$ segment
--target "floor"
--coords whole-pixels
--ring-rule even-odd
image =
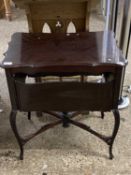
[[[0,68],[0,107],[3,111],[0,115],[0,175],[46,175],[44,174],[53,175],[131,175],[131,120],[130,113],[131,115],[131,110],[130,106],[125,109],[120,111],[121,117],[121,123],[119,131],[114,144],[113,152],[116,157],[112,160],[108,160],[108,149],[107,145],[95,137],[88,133],[78,128],[71,126],[67,129],[65,129],[61,126],[56,127],[40,135],[33,140],[28,143],[25,147],[25,155],[23,161],[18,160],[19,151],[17,142],[10,127],[9,121],[10,105],[7,86],[4,71]],[[28,31],[28,28],[24,12],[17,9],[14,12],[13,19],[12,23],[5,20],[0,20],[0,61],[4,58],[3,54],[6,50],[11,36],[14,32],[24,32]],[[93,128],[105,134],[110,134],[112,129],[113,118],[112,113],[106,113],[104,121],[100,117],[100,113],[91,111],[89,115],[78,116],[77,119],[84,123],[88,123]],[[22,134],[33,131],[42,125],[43,122],[47,122],[54,119],[52,117],[45,114],[43,114],[43,118],[39,118],[35,116],[35,113],[33,113],[32,120],[28,122],[26,113],[18,113],[17,121],[19,127]],[[103,26],[103,21],[100,16],[96,16],[92,15],[90,21],[90,30],[102,30]],[[131,85],[131,65],[130,61],[131,53],[131,44],[130,46],[130,52],[128,57],[129,63],[127,67],[125,80],[124,85]],[[125,91],[127,87],[124,87],[123,95],[128,95],[131,100],[130,94]]]

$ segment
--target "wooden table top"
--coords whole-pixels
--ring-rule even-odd
[[[124,66],[126,62],[121,52],[116,45],[113,32],[107,32],[106,38],[104,38],[104,32],[85,32],[77,34],[46,34],[38,33],[40,34],[22,33],[15,33],[12,37],[10,44],[9,42],[9,47],[4,60],[3,61],[0,66],[6,69],[11,69],[17,72],[18,71],[25,73],[30,73],[33,71],[38,72],[36,71],[51,72],[87,72],[87,70],[96,71],[101,68],[106,69],[109,67]],[[104,56],[103,48],[107,48]]]

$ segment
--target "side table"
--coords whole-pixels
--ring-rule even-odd
[[[24,33],[17,33],[13,35],[7,52],[5,58],[0,66],[5,69],[9,91],[12,108],[10,116],[10,123],[20,147],[20,159],[23,159],[23,150],[25,143],[37,135],[50,128],[62,123],[64,127],[68,127],[71,124],[83,129],[103,140],[109,147],[109,158],[113,159],[112,147],[119,128],[120,118],[118,107],[122,76],[122,72],[126,65],[126,61],[122,55],[121,51],[117,47],[113,34],[110,30],[107,34],[107,49],[106,56],[103,58],[103,45],[104,44],[103,32],[86,32],[74,34],[43,34],[38,33],[34,34]],[[20,136],[16,124],[16,119],[17,111],[23,111],[27,112],[36,111],[42,111],[52,115],[58,119],[56,122],[50,123],[43,126],[39,130],[24,138]],[[105,112],[109,111],[113,111],[114,121],[115,121],[112,134],[108,136],[103,135],[90,128],[90,127],[72,119],[76,116],[77,112],[82,112],[84,111],[101,111]],[[72,82],[74,81],[60,82],[28,83],[26,81],[26,77],[32,77],[49,76],[47,75],[56,76],[61,76],[84,75],[88,76],[92,75],[94,76],[101,75],[104,77],[104,81],[100,82]]]

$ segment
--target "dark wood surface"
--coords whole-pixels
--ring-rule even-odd
[[[91,32],[93,33],[85,32],[87,33],[73,34],[69,35],[63,34],[40,34],[18,33],[14,34],[10,43],[9,48],[1,65],[5,69],[11,102],[12,108],[10,116],[10,123],[20,147],[20,159],[23,159],[24,146],[26,142],[33,138],[40,133],[61,123],[66,127],[72,124],[89,132],[102,140],[109,145],[109,159],[113,158],[112,148],[114,140],[118,131],[120,122],[120,117],[118,109],[118,105],[120,94],[121,79],[123,70],[126,64],[126,62],[117,46],[112,32],[107,32],[107,42],[103,41],[103,32]],[[76,115],[68,113],[74,111],[98,111],[103,112],[110,111],[113,110],[115,124],[114,125],[112,134],[108,136],[103,135],[92,129],[89,126],[71,119]],[[18,110],[27,112],[36,111],[43,111],[52,115],[59,119],[58,121],[52,123],[46,124],[35,132],[23,138],[19,133],[16,124],[16,115]],[[76,73],[80,74],[99,74],[104,76],[105,80],[100,82],[60,82],[28,83],[25,81],[27,75],[32,76],[38,76],[37,73],[52,74],[66,74],[71,75]],[[102,52],[107,43],[107,52],[104,58]],[[56,112],[58,111],[62,112],[59,114]]]
[[[112,67],[112,71],[117,66],[125,66],[125,60],[122,55],[119,49],[117,48],[113,33],[108,31],[107,36],[107,42],[104,41],[104,32],[83,32],[85,33],[73,34],[41,34],[19,33],[15,33],[12,37],[11,41],[9,44],[9,48],[6,54],[5,58],[1,64],[1,67],[11,69],[15,72],[19,72],[31,74],[33,67],[33,72],[63,72],[67,73],[76,72],[81,72],[86,73],[87,71],[96,72],[101,69],[107,71]],[[103,46],[104,48],[107,43],[107,49],[106,56],[103,56]]]

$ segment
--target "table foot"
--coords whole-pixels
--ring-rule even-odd
[[[111,141],[110,139],[109,148],[109,154],[110,154],[109,158],[112,159],[114,158],[112,151],[114,141],[119,129],[120,123],[120,115],[118,110],[115,110],[113,111],[114,117],[115,122],[113,131]]]
[[[68,128],[69,126],[68,113],[66,112],[62,112],[62,116],[63,126],[64,128]]]
[[[6,14],[6,18],[8,21],[12,21],[12,15],[10,14]]]
[[[101,112],[101,118],[104,119],[104,112]]]
[[[28,112],[28,120],[31,120],[31,112]]]
[[[112,152],[113,148],[113,144],[116,136],[118,132],[120,124],[120,115],[118,110],[115,110],[113,111],[115,123],[114,124],[114,128],[112,134],[113,135],[106,140],[105,138],[105,142],[109,145],[109,159],[113,159],[114,157]]]
[[[22,147],[19,157],[20,160],[23,160],[24,155],[24,151]]]
[[[15,111],[11,111],[10,116],[10,121],[11,127],[14,133],[20,148],[20,158],[19,156],[20,160],[23,160],[24,148],[23,148],[25,143],[24,142],[24,141],[20,136],[17,129],[16,124],[16,118],[17,112]]]
[[[112,151],[112,145],[110,145],[109,148],[109,158],[111,161],[114,157]]]

